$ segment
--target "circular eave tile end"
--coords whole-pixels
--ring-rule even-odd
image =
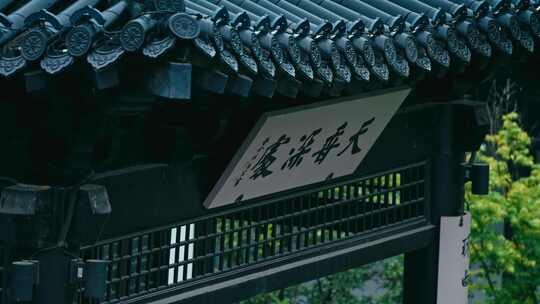
[[[32,30],[25,34],[20,45],[21,51],[23,58],[29,61],[33,61],[39,59],[45,52],[47,44],[47,37],[41,31],[37,30]]]
[[[194,39],[199,36],[200,32],[200,26],[198,22],[191,16],[187,14],[183,13],[177,13],[169,18],[168,25],[171,32],[178,38],[188,40]]]
[[[92,32],[87,27],[83,26],[77,26],[72,29],[66,36],[66,43],[69,54],[75,57],[79,57],[84,55],[90,50],[92,43]]]
[[[134,52],[141,48],[145,41],[146,35],[144,27],[140,23],[136,22],[130,22],[123,28],[121,32],[119,37],[122,48],[129,52]]]

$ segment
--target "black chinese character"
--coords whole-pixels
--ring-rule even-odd
[[[465,287],[467,286],[470,280],[470,276],[467,269],[464,273],[464,277],[461,281],[462,286]]]
[[[237,187],[242,180],[243,175],[241,175],[241,176],[234,179],[234,187]]]
[[[462,240],[462,253],[461,253],[463,257],[467,257],[469,252],[469,236],[466,237],[466,238]]]
[[[234,181],[234,187],[237,187],[243,179],[243,178],[246,174],[247,171],[251,168],[252,164],[252,162],[256,160],[261,152],[262,151],[264,150],[266,146],[270,139],[270,138],[267,137],[262,143],[260,147],[258,148],[256,152],[251,158],[244,166],[244,170],[242,171],[241,175],[235,178]]]
[[[339,153],[338,152],[337,156],[341,156],[352,144],[352,148],[351,153],[353,156],[361,151],[361,149],[358,144],[359,144],[359,137],[364,134],[370,129],[366,128],[375,121],[375,117],[374,117],[369,120],[365,121],[360,128],[357,133],[356,133],[349,138],[349,142],[347,146]]]
[[[255,165],[254,164],[253,174],[250,178],[254,180],[262,176],[263,178],[273,173],[269,168],[277,159],[274,155],[278,150],[281,145],[286,144],[290,142],[290,137],[288,137],[284,134],[274,143],[265,149],[263,155],[259,159]]]
[[[259,153],[263,150],[266,145],[270,140],[270,139],[268,136],[263,142],[261,146],[261,147],[258,148],[257,153],[252,159],[252,160],[256,160],[255,159]]]
[[[234,187],[237,187],[242,180],[246,173],[251,167],[251,162],[248,162],[244,167],[244,169],[239,177],[235,178]]]
[[[335,133],[326,139],[325,143],[322,148],[318,151],[312,154],[313,157],[315,157],[315,163],[319,164],[320,165],[331,151],[332,150],[340,146],[341,145],[337,142],[339,141],[339,137],[344,134],[344,131],[347,125],[347,122],[346,122],[340,126]]]
[[[303,160],[303,156],[311,151],[311,146],[314,142],[314,137],[319,134],[322,130],[322,128],[318,128],[320,129],[315,130],[308,136],[304,135],[300,138],[300,142],[303,142],[299,149],[292,148],[289,153],[290,157],[282,166],[281,169],[284,170],[285,168],[292,169],[299,166]]]

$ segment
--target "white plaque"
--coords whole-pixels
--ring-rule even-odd
[[[267,113],[260,119],[204,202],[206,208],[213,208],[263,197],[267,195],[326,181],[352,174],[361,162],[409,93],[411,89],[398,89],[378,95],[341,99],[273,112]]]
[[[468,303],[468,290],[467,285],[469,278],[469,240],[471,221],[471,217],[468,213],[462,216],[446,217],[441,217],[438,276],[437,304],[463,304]]]

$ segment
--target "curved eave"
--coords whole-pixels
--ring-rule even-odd
[[[328,35],[322,38],[312,28],[308,30],[311,38],[318,42],[305,47],[305,38],[297,38],[304,60],[300,62],[284,40],[294,36],[294,25],[308,16],[324,19],[332,8],[369,7],[365,2],[362,6],[348,5],[362,0],[337,1],[319,12],[316,5],[305,6],[306,12],[300,7],[286,17],[256,4],[259,1],[237,0],[225,3],[229,10],[218,1],[209,2],[198,0],[175,3],[176,12],[170,8],[155,14],[156,7],[143,7],[143,14],[126,18],[123,29],[115,31],[92,29],[95,23],[91,16],[67,27],[55,30],[59,32],[49,36],[46,54],[33,61],[27,61],[18,54],[16,46],[9,52],[4,51],[0,60],[0,74],[8,77],[24,71],[42,70],[46,73],[56,75],[65,71],[74,65],[101,73],[108,69],[112,69],[125,59],[127,63],[138,57],[146,57],[150,67],[162,72],[164,65],[192,67],[182,71],[197,74],[219,73],[224,82],[236,80],[237,94],[244,96],[258,92],[255,88],[271,88],[262,90],[267,97],[272,96],[275,89],[279,94],[288,90],[278,89],[286,85],[302,88],[321,87],[345,87],[370,82],[385,82],[394,78],[413,82],[419,77],[429,76],[433,64],[440,70],[462,70],[463,60],[456,60],[453,54],[448,64],[439,66],[435,57],[429,58],[421,54],[431,55],[429,41],[443,41],[437,46],[441,52],[455,53],[445,41],[440,29],[455,28],[462,48],[473,50],[473,57],[492,57],[491,52],[475,52],[477,45],[471,45],[474,39],[468,39],[466,31],[460,31],[450,18],[443,21],[430,19],[431,25],[421,28],[421,33],[409,34],[411,41],[406,43],[393,32],[377,33],[356,31],[348,37],[343,29],[339,35]],[[532,27],[528,16],[537,14],[535,7],[521,7],[507,10],[503,13],[517,20],[523,39],[519,39],[503,26],[500,33],[490,33],[482,23],[481,18],[467,17],[465,21],[480,32],[484,45],[497,49],[501,48],[486,37],[499,37],[512,44],[513,54],[530,55],[535,52],[539,29]],[[84,55],[74,56],[72,51],[68,51],[66,37],[72,38],[71,45],[84,37],[63,35],[72,30],[73,26],[88,26],[91,36],[85,45]],[[396,11],[399,0],[382,0],[376,9],[366,12],[356,9],[356,14],[384,19]],[[252,28],[257,20],[275,20],[279,17],[288,28],[281,27],[276,33],[267,27]],[[31,48],[32,40],[25,36],[32,28],[25,28],[5,44],[25,43]],[[387,66],[391,72],[388,79],[380,74],[381,65]],[[214,88],[208,85],[206,89],[220,93],[231,83]],[[366,44],[357,44],[357,38],[361,38],[373,49],[366,53]],[[513,57],[511,53],[494,52],[493,56]],[[363,24],[362,20],[353,20],[344,18],[342,22]],[[501,14],[500,10],[490,13],[494,20]],[[434,1],[418,0],[426,6],[432,5]],[[346,82],[335,75],[350,75]],[[316,60],[315,53],[323,54],[322,61]],[[426,34],[436,38],[425,41]],[[324,78],[325,73],[333,73],[332,77]],[[385,11],[385,2],[392,2]],[[324,4],[319,0],[309,0],[315,3]],[[374,12],[381,12],[381,16],[373,16]],[[407,6],[413,5],[415,1],[408,1]],[[303,69],[311,70],[311,77]],[[95,10],[95,16],[99,16],[100,10]],[[478,60],[471,60],[471,66]],[[181,98],[189,99],[189,94]]]

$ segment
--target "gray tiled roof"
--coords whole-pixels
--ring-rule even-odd
[[[178,62],[201,64],[216,67],[223,73],[261,79],[288,79],[304,83],[345,84],[352,82],[387,81],[393,77],[406,79],[416,72],[430,72],[435,69],[451,69],[455,66],[475,64],[473,58],[489,58],[497,56],[510,56],[514,53],[530,54],[535,51],[535,40],[540,37],[540,24],[537,11],[538,1],[518,0],[286,0],[184,0],[109,1],[91,0],[68,1],[52,0],[32,0],[26,2],[5,0],[0,2],[0,43],[3,49],[0,60],[0,74],[10,76],[31,66],[38,66],[50,75],[60,73],[78,61],[86,61],[94,70],[102,70],[115,65],[127,52],[156,59],[176,57]]]

